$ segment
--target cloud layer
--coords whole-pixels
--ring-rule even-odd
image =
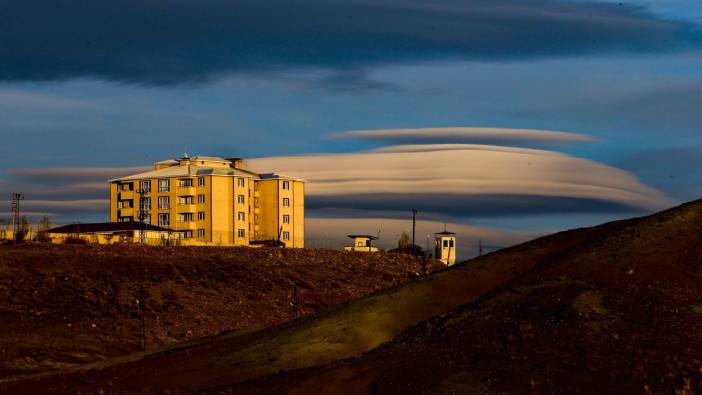
[[[276,170],[284,174],[290,174],[307,180],[307,205],[311,208],[345,208],[369,210],[406,210],[413,208],[456,216],[502,216],[549,213],[646,211],[662,208],[672,203],[663,194],[642,184],[628,172],[592,161],[544,150],[480,145],[438,144],[388,147],[380,150],[360,153],[262,158],[247,161],[248,165],[258,171]]]
[[[140,0],[88,1],[57,0],[48,2],[37,0],[9,0],[4,2],[0,16],[0,79],[7,81],[94,78],[150,85],[176,84],[206,81],[230,73],[276,71],[294,68],[324,68],[347,71],[385,63],[417,62],[447,59],[521,59],[539,57],[579,55],[596,52],[627,51],[663,51],[692,44],[698,35],[686,24],[658,19],[639,6],[610,4],[593,1],[522,0],[445,0],[432,2],[389,0],[303,0],[299,1],[201,0],[144,1]]]
[[[589,142],[594,141],[592,137],[581,134],[569,132],[526,129],[471,127],[446,127],[444,128],[408,128],[386,129],[360,130],[347,131],[329,134],[328,137],[335,139],[360,139],[378,141],[386,143],[424,143],[428,142],[439,143],[516,143],[539,144],[561,144],[566,143]]]

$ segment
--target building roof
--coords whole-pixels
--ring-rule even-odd
[[[191,164],[192,165],[174,166],[168,167],[157,170],[153,170],[110,180],[110,182],[135,180],[151,178],[172,178],[211,175],[224,176],[234,176],[259,178],[259,176],[252,172],[240,169],[230,168],[216,168]]]
[[[108,232],[129,231],[140,230],[157,231],[170,232],[173,230],[158,226],[130,221],[132,222],[118,222],[96,223],[88,223],[72,224],[58,227],[48,230],[48,233],[93,233]]]
[[[371,240],[375,240],[379,238],[378,237],[370,235],[348,235],[349,238],[354,238],[352,239],[359,238],[367,238]]]
[[[435,235],[454,235],[457,233],[451,232],[444,230],[445,231],[435,233]]]

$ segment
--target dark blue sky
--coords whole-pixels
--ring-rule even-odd
[[[602,164],[661,194],[643,205],[618,195],[607,198],[593,192],[538,191],[539,199],[526,198],[521,188],[496,193],[502,203],[479,215],[458,203],[455,212],[424,210],[434,220],[493,229],[512,234],[535,234],[634,214],[702,196],[702,177],[697,169],[702,153],[702,35],[702,4],[695,0],[643,1],[472,0],[412,1],[165,1],[71,1],[3,0],[0,22],[0,192],[19,189],[27,192],[30,212],[51,214],[58,221],[89,220],[102,216],[105,194],[99,187],[112,167],[140,166],[188,152],[195,154],[256,157],[360,152],[398,144],[469,143],[537,148]],[[588,136],[593,142],[522,142],[466,138],[456,141],[430,133],[419,141],[388,139],[337,139],[329,134],[353,130],[444,127],[517,128],[572,132]],[[400,193],[389,199],[368,202],[358,214],[345,197],[318,199],[329,203],[310,212],[310,217],[333,217],[330,210],[343,217],[396,218],[414,198]],[[451,195],[482,208],[486,198],[495,199],[495,189],[477,199],[472,186]],[[416,183],[427,202],[446,200],[442,185]],[[76,169],[48,170],[78,167],[97,169],[85,182],[74,180]],[[514,166],[506,173],[532,180],[540,176]],[[565,183],[566,175],[550,173],[547,179]],[[593,185],[583,177],[566,183]],[[523,205],[513,211],[514,197]]]

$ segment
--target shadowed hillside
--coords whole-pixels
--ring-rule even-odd
[[[295,313],[290,305],[293,283],[297,286],[299,298],[299,315],[305,315],[414,278],[421,269],[413,258],[401,255],[348,253],[330,250],[296,250],[229,248],[159,248],[130,245],[118,246],[25,244],[20,246],[0,245],[0,376],[60,369],[129,353],[140,350],[140,313],[137,303],[142,285],[145,291],[146,348],[152,349],[176,342],[214,334],[227,330],[256,329],[280,323],[293,318]],[[437,268],[441,264],[434,262],[432,267]]]
[[[626,393],[690,393],[701,390],[702,370],[702,202],[695,202],[649,217],[615,222],[592,228],[564,232],[492,254],[339,307],[319,315],[256,332],[216,336],[147,355],[138,354],[69,372],[2,383],[0,388],[8,392],[55,391],[204,391],[231,393],[500,393],[547,392]]]

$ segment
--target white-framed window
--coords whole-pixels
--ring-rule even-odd
[[[180,213],[179,216],[179,222],[193,222],[194,218],[194,214],[192,213]]]
[[[245,229],[241,229],[241,228],[237,230],[238,237],[242,237],[241,238],[245,237]]]
[[[161,209],[169,209],[169,197],[167,196],[161,196],[159,197],[158,198],[158,208]]]
[[[285,207],[289,207],[290,205],[290,199],[288,198],[283,198],[283,206]]]
[[[290,189],[290,185],[289,181],[283,181],[282,184],[282,189],[284,190],[288,190]]]
[[[170,180],[168,179],[162,179],[158,181],[158,192],[169,192],[170,188]]]
[[[183,231],[183,237],[187,239],[192,238],[193,238],[193,231],[191,230],[185,230],[187,231]]]
[[[151,181],[149,180],[144,180],[140,181],[140,188],[143,193],[149,193],[151,190]]]
[[[245,212],[238,212],[237,215],[237,219],[240,221],[245,221]]]
[[[189,178],[185,178],[187,179],[180,179],[179,182],[179,187],[183,188],[188,187],[192,187],[193,185],[193,179]]]
[[[204,194],[199,194],[198,197],[198,204],[203,204],[205,203],[205,199],[206,199]]]
[[[142,223],[149,224],[151,223],[151,215],[149,214],[144,214],[143,217]]]
[[[205,236],[205,229],[199,229],[198,228],[197,233],[198,238],[204,238]]]
[[[144,197],[140,198],[140,206],[142,210],[150,210],[151,208],[151,198],[147,197]]]
[[[237,186],[240,187],[245,187],[245,179],[243,178],[237,178]]]
[[[193,200],[193,196],[180,196],[179,199],[179,204],[182,205],[186,205],[193,204],[194,198]]]
[[[169,214],[167,213],[159,213],[158,216],[158,225],[161,226],[169,226]]]
[[[242,204],[246,203],[245,202],[245,195],[238,195],[237,198],[237,203]]]
[[[290,216],[286,214],[284,215],[283,216],[283,223],[288,224],[290,223]]]
[[[205,186],[205,177],[198,177],[198,186],[202,187]]]
[[[118,208],[133,208],[133,200],[121,200],[119,201],[118,202]]]
[[[282,239],[286,241],[290,239],[290,233],[288,231],[284,231],[282,234]]]
[[[205,212],[203,211],[199,212],[198,213],[198,220],[200,221],[204,221],[205,219]]]

